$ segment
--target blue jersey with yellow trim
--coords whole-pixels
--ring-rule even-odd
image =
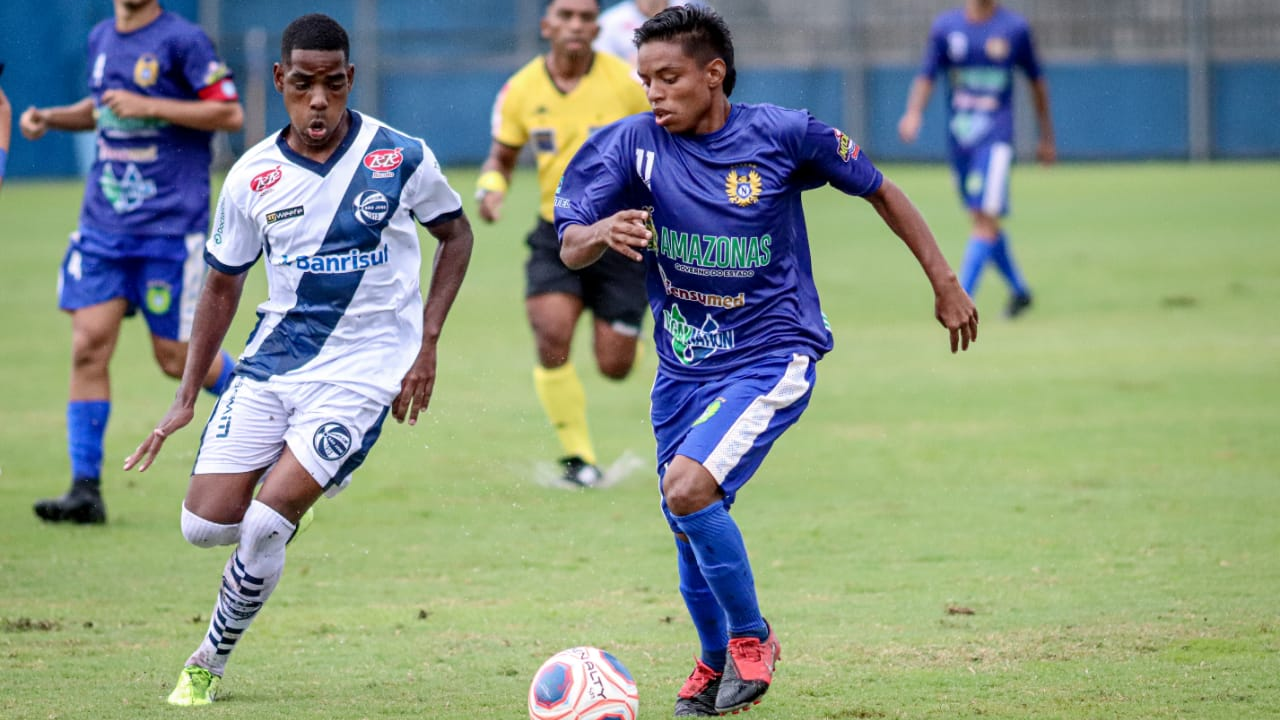
[[[104,20],[89,33],[90,90],[95,106],[97,155],[89,175],[81,213],[81,225],[106,237],[132,236],[134,241],[112,243],[110,247],[92,248],[102,254],[119,256],[184,257],[186,252],[181,235],[207,230],[209,210],[209,171],[212,133],[175,125],[156,118],[121,118],[102,102],[107,90],[120,89],[148,96],[181,100],[237,100],[237,93],[229,71],[217,55],[210,40],[199,27],[167,10],[146,26],[128,33],[117,32],[113,20]]]
[[[736,370],[764,356],[801,353],[818,359],[832,348],[833,340],[815,289],[801,193],[828,184],[851,195],[866,195],[880,188],[883,176],[847,135],[804,112],[765,104],[734,104],[724,128],[706,135],[674,135],[656,125],[652,112],[631,116],[604,128],[587,142],[570,163],[555,199],[556,226],[562,237],[567,224],[589,225],[622,209],[650,209],[654,239],[646,255],[647,285],[662,373],[694,379]]]
[[[947,99],[949,138],[953,148],[969,148],[984,142],[1012,142],[1014,128],[1012,102],[1015,68],[1021,68],[1032,81],[1039,78],[1042,72],[1037,58],[1029,25],[1022,15],[999,6],[991,18],[982,22],[970,22],[961,8],[941,13],[933,22],[919,75],[932,79],[940,72],[947,73],[948,87]]]

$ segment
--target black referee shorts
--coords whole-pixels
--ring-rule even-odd
[[[645,284],[645,263],[632,261],[613,251],[607,251],[599,261],[581,270],[570,270],[560,259],[560,248],[554,225],[540,218],[536,227],[528,236],[526,241],[531,251],[526,264],[526,298],[548,293],[566,293],[579,297],[595,317],[638,333],[644,317],[649,309]]]

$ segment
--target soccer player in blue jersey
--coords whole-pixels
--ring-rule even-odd
[[[199,252],[208,227],[212,132],[239,130],[244,115],[230,73],[201,28],[161,8],[156,0],[114,0],[114,18],[99,23],[89,34],[90,95],[70,106],[26,109],[19,122],[26,138],[36,141],[48,130],[96,130],[97,150],[84,195],[78,231],[72,234],[59,276],[59,305],[72,319],[72,365],[66,417],[72,480],[71,489],[62,497],[38,501],[33,508],[38,517],[51,522],[100,523],[107,519],[100,488],[104,435],[111,408],[109,366],[124,318],[141,310],[150,329],[154,357],[165,375],[181,377],[192,315],[204,266]],[[229,384],[235,362],[223,351],[202,382],[215,395]]]
[[[1037,158],[1046,165],[1056,160],[1048,87],[1035,51],[1031,30],[1024,17],[1001,6],[997,0],[966,0],[964,6],[944,12],[935,19],[924,54],[923,64],[909,91],[906,111],[899,123],[899,134],[907,144],[917,140],[923,113],[932,92],[936,75],[945,71],[948,79],[948,146],[957,187],[971,215],[972,229],[960,273],[962,287],[973,297],[985,264],[994,262],[1012,291],[1006,309],[1006,317],[1016,317],[1031,306],[1032,293],[1012,255],[1001,221],[1008,211],[1008,185],[1013,156],[1013,69],[1020,68],[1030,80],[1039,130]]]
[[[414,425],[434,390],[438,340],[465,273],[474,241],[460,201],[425,143],[346,107],[355,74],[345,30],[328,16],[313,14],[297,18],[284,31],[273,79],[288,112],[289,126],[245,152],[226,176],[205,255],[211,267],[200,296],[188,358],[176,398],[164,418],[125,463],[125,469],[149,467],[168,436],[191,422],[200,381],[212,366],[239,303],[248,270],[263,257],[270,291],[230,388],[221,396],[205,427],[180,517],[183,536],[198,547],[236,545],[225,567],[206,635],[189,657],[168,702],[175,705],[204,705],[214,701],[231,652],[269,597],[284,571],[286,545],[304,514],[323,495],[334,496],[346,486],[377,440],[387,414]],[[421,258],[418,223],[439,241],[430,272],[431,282],[425,305],[420,291]]]
[[[7,97],[0,86],[0,185],[2,185],[7,163],[7,157],[10,145],[12,117],[12,109]],[[3,63],[0,63],[0,74],[3,69]]]
[[[679,587],[700,638],[701,654],[676,700],[676,716],[708,716],[737,711],[759,701],[769,687],[780,648],[772,627],[763,619],[742,534],[728,512],[744,484],[751,478],[778,437],[799,418],[809,401],[817,362],[834,344],[817,296],[801,199],[803,191],[827,185],[866,199],[915,255],[933,287],[936,318],[948,329],[953,353],[976,339],[979,316],[907,195],[882,175],[849,136],[801,111],[769,105],[730,104],[735,79],[734,50],[728,27],[712,9],[684,6],[661,11],[637,30],[638,70],[653,110],[606,126],[584,145],[567,169],[554,202],[562,257],[568,267],[583,267],[613,252],[644,264],[659,364],[651,405],[664,514],[676,540]]]

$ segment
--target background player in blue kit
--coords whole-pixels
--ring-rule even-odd
[[[189,657],[168,702],[175,705],[205,705],[215,700],[229,656],[280,580],[285,566],[285,547],[306,511],[324,494],[332,497],[344,488],[376,442],[387,414],[413,425],[430,400],[436,377],[437,343],[469,262],[474,238],[460,202],[425,143],[346,107],[355,74],[346,31],[330,17],[311,13],[294,20],[282,33],[281,60],[274,67],[275,88],[283,95],[290,125],[248,150],[231,169],[221,190],[206,256],[211,268],[199,299],[189,356],[177,394],[167,414],[125,463],[125,469],[149,467],[168,436],[191,422],[200,380],[209,370],[238,307],[248,270],[264,257],[269,291],[230,388],[221,396],[206,425],[181,511],[183,537],[199,547],[236,545],[226,565],[206,635]],[[430,290],[425,304],[420,291],[421,257],[417,223],[439,241],[430,270]]]
[[[1031,83],[1039,131],[1037,157],[1044,164],[1054,163],[1056,154],[1047,83],[1042,74],[1029,25],[1022,16],[1001,6],[996,0],[966,0],[964,7],[946,11],[934,19],[922,66],[910,89],[905,113],[899,123],[899,135],[907,143],[916,141],[925,109],[939,71],[948,73],[948,145],[957,185],[972,218],[971,235],[961,269],[961,284],[971,296],[975,295],[983,268],[989,260],[995,263],[1012,291],[1005,314],[1014,318],[1030,306],[1032,294],[1013,257],[1000,221],[1008,210],[1008,184],[1013,155],[1013,70],[1020,67]]]
[[[680,589],[699,635],[703,651],[675,703],[676,716],[709,716],[735,711],[759,701],[769,687],[780,648],[772,629],[762,616],[742,535],[728,512],[742,486],[750,479],[777,438],[797,420],[809,402],[817,362],[834,344],[815,289],[801,193],[827,184],[867,200],[915,255],[933,287],[936,318],[948,329],[953,353],[976,339],[978,316],[918,211],[896,185],[884,178],[850,138],[804,112],[770,105],[729,104],[735,80],[733,44],[726,24],[712,9],[678,6],[660,12],[636,31],[640,74],[653,111],[616,122],[590,138],[569,165],[554,204],[563,260],[570,267],[583,267],[612,252],[644,263],[660,365],[652,394],[652,422],[657,442],[663,511],[676,538]]]
[[[91,31],[88,44],[90,95],[70,106],[26,109],[19,122],[26,138],[36,141],[48,130],[96,130],[97,154],[88,178],[77,232],[72,235],[59,278],[59,307],[72,318],[72,365],[66,418],[73,485],[63,497],[37,501],[33,511],[44,520],[99,524],[107,519],[100,491],[103,439],[111,408],[109,368],[124,317],[141,310],[150,328],[154,356],[165,375],[181,377],[196,298],[205,266],[200,254],[208,224],[212,132],[239,130],[244,115],[230,74],[201,28],[161,8],[156,0],[114,0],[114,18],[102,21]],[[202,384],[216,395],[229,384],[235,362],[225,351],[218,356]]]

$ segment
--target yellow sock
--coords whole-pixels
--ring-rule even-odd
[[[549,369],[537,365],[534,369],[534,383],[536,392],[547,416],[555,429],[566,456],[579,456],[587,463],[596,464],[596,457],[591,442],[587,423],[585,390],[571,361],[557,368]]]

